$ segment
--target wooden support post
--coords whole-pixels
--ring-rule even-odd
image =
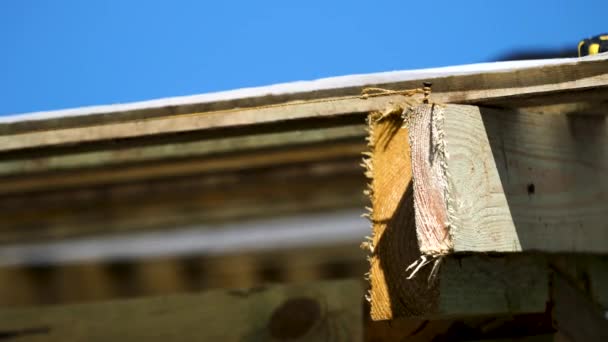
[[[361,281],[345,280],[304,285],[261,287],[248,290],[219,290],[196,294],[171,296],[43,308],[37,307],[22,309],[0,309],[0,338],[17,338],[21,341],[87,341],[91,340],[152,341],[178,340],[183,341],[281,340],[330,341],[360,341],[363,337],[362,296],[363,292]]]

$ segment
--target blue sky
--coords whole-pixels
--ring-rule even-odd
[[[126,102],[341,75],[472,63],[492,60],[514,49],[539,48],[561,48],[575,45],[581,38],[607,31],[608,1],[351,1],[176,1],[92,1],[1,0],[0,5],[0,115],[92,105]]]

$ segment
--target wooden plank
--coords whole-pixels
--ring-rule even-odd
[[[323,282],[305,285],[261,287],[248,290],[222,290],[196,294],[161,297],[45,308],[0,309],[0,337],[17,338],[22,341],[62,341],[71,340],[104,341],[111,340],[134,341],[155,341],[178,340],[182,341],[221,340],[240,340],[263,341],[273,339],[281,340],[298,338],[303,341],[357,341],[363,339],[362,294],[362,285],[360,281],[347,280],[343,281]]]
[[[566,89],[579,91],[577,98],[582,101],[587,91],[603,91],[598,87],[604,84],[607,57],[599,55],[576,59],[547,60],[494,63],[423,70],[404,71],[363,75],[357,75],[247,89],[177,98],[164,99],[137,103],[83,108],[52,112],[44,112],[4,119],[0,126],[0,135],[73,127],[100,125],[165,116],[219,111],[232,109],[265,106],[297,101],[310,101],[360,95],[364,87],[379,87],[391,89],[406,89],[419,88],[424,81],[433,81],[436,94],[443,94],[436,101],[455,103],[478,103],[485,100],[488,104],[515,98],[525,100],[543,94],[550,94]],[[553,96],[549,102],[562,98]]]
[[[401,128],[402,122],[398,117],[390,116],[382,120],[374,120],[378,113],[370,117],[370,133],[371,157],[365,163],[368,167],[368,175],[371,179],[371,217],[373,229],[370,278],[371,317],[375,320],[392,319],[398,317],[433,317],[508,314],[544,312],[550,298],[549,279],[556,256],[547,256],[516,253],[496,256],[445,254],[446,248],[428,249],[432,242],[443,242],[443,225],[428,227],[441,230],[424,235],[417,232],[419,212],[414,210],[415,197],[413,191],[428,189],[415,178],[421,170],[412,170],[412,161],[428,168],[427,179],[431,181],[442,175],[421,161],[439,162],[440,145],[436,141],[442,138],[449,142],[453,134],[442,126],[444,135],[436,134],[440,116],[431,117],[431,107],[423,105],[417,109],[406,128]],[[512,158],[529,153],[543,153],[541,160],[551,166],[547,147],[555,146],[554,157],[560,171],[563,154],[573,148],[570,141],[582,136],[574,133],[569,139],[560,128],[560,122],[571,120],[578,122],[578,118],[555,117],[556,123],[548,119],[537,125],[531,125],[528,114],[492,111],[488,120],[496,120],[494,125],[502,127],[503,135],[492,135],[500,142],[521,143],[524,149],[506,148],[505,153]],[[606,301],[605,295],[608,284],[605,280],[606,258],[589,259],[573,257],[559,262],[577,265],[578,272],[585,270],[598,301]],[[566,159],[570,164],[571,170],[590,170],[597,160],[590,150],[588,155],[583,153]],[[546,131],[557,128],[556,136],[561,137],[558,144],[545,142],[529,132],[530,128]],[[467,106],[446,105],[444,119],[459,122],[466,119],[452,108],[474,108]],[[408,133],[413,139],[423,126],[416,119],[425,120],[428,129],[425,137],[418,136],[414,144],[409,144]],[[485,133],[475,131],[463,136],[462,141],[479,141]],[[521,161],[508,168],[514,175],[517,169],[528,172],[528,166]],[[418,205],[425,204],[436,211],[445,207],[440,205],[433,207],[431,201],[419,197]],[[463,157],[447,146],[446,153],[454,161]],[[591,248],[604,248],[604,242],[589,241]],[[418,269],[416,263],[420,264],[424,255],[430,263]],[[481,157],[483,152],[470,153],[468,160]],[[526,180],[512,178],[513,182],[523,183],[526,198]],[[474,177],[463,177],[460,182],[479,180]],[[592,130],[584,136],[593,141]],[[490,145],[486,143],[484,153],[490,153]],[[537,114],[531,118],[547,119]],[[545,166],[546,175],[553,169]],[[556,137],[549,136],[549,141],[557,141]],[[538,163],[537,159],[530,158],[530,163]],[[565,217],[559,210],[554,215]],[[477,189],[478,185],[469,185],[470,189]],[[504,136],[511,131],[513,138]],[[596,145],[600,150],[606,145]],[[442,220],[435,220],[435,226]],[[435,125],[429,125],[435,119]]]
[[[475,255],[465,256],[447,256],[443,258],[436,276],[428,279],[432,269],[431,265],[424,267],[411,279],[405,269],[411,261],[406,259],[388,260],[380,261],[386,268],[384,272],[386,283],[372,282],[371,294],[372,316],[374,320],[394,319],[400,317],[434,318],[463,317],[479,315],[504,315],[544,313],[551,298],[551,279],[553,271],[554,256],[511,254],[510,255],[488,256]],[[590,294],[595,302],[605,305],[608,288],[604,285],[607,274],[608,257],[576,256],[569,255],[566,262],[574,265],[586,278],[587,284],[597,292]],[[389,255],[405,255],[406,251],[401,247],[401,251],[394,251]],[[599,263],[603,268],[593,267]],[[390,253],[382,252],[385,256]],[[381,295],[376,295],[377,290]]]
[[[64,190],[16,194],[0,197],[0,215],[2,222],[0,229],[0,243],[22,243],[30,241],[51,240],[98,234],[124,233],[197,226],[221,226],[226,223],[269,217],[309,213],[316,211],[363,207],[365,199],[362,192],[366,183],[359,165],[360,157],[356,155],[342,160],[305,163],[268,167],[262,169],[242,170],[195,174],[188,177],[133,181],[129,183],[106,184]]]
[[[6,177],[0,178],[0,195],[18,194],[28,192],[57,190],[107,184],[125,183],[138,181],[190,176],[218,172],[233,172],[238,170],[259,169],[277,166],[337,160],[359,155],[364,149],[364,143],[357,141],[337,142],[326,146],[320,143],[307,146],[295,146],[289,149],[277,148],[250,153],[221,155],[204,158],[169,159],[153,163],[140,163],[98,168],[70,170],[62,172],[55,172]]]
[[[495,265],[484,259],[473,258],[446,260],[441,266],[437,282],[429,283],[430,266],[421,269],[415,277],[408,279],[412,272],[407,267],[421,258],[421,238],[416,232],[411,161],[408,139],[408,129],[403,127],[400,118],[392,116],[379,120],[379,114],[371,114],[370,119],[370,138],[371,158],[365,163],[368,167],[368,175],[371,179],[371,192],[372,210],[370,215],[373,231],[371,252],[370,283],[371,317],[375,320],[392,319],[398,317],[416,317],[469,314],[492,314],[522,312],[536,312],[544,310],[547,291],[543,286],[542,266],[537,263],[525,263],[520,259]],[[525,295],[526,299],[514,307],[509,299]],[[538,284],[536,288],[529,284]]]
[[[369,119],[370,130],[369,145],[372,154],[364,163],[367,167],[366,173],[370,179],[370,196],[372,207],[370,218],[372,225],[372,239],[370,249],[370,284],[371,316],[374,320],[387,319],[400,316],[393,312],[393,307],[389,304],[393,293],[402,291],[399,288],[401,274],[403,267],[402,261],[412,263],[419,255],[413,222],[413,209],[411,185],[411,168],[407,129],[400,128],[402,124],[400,118],[388,117],[383,120],[379,120],[379,114],[371,113]],[[404,247],[395,249],[394,245],[399,245]],[[403,291],[407,294],[412,288]],[[390,167],[380,167],[383,165],[390,165]],[[396,250],[399,254],[393,255]]]
[[[51,151],[46,151],[39,156],[27,157],[20,156],[0,161],[0,177],[15,175],[21,176],[33,173],[56,171],[84,168],[106,167],[129,163],[148,163],[160,160],[183,158],[199,158],[231,153],[253,153],[260,150],[280,147],[282,149],[322,143],[339,143],[363,138],[365,134],[364,125],[360,124],[347,124],[334,127],[298,127],[278,132],[264,132],[221,138],[213,138],[203,137],[194,141],[178,142],[161,142],[151,145],[120,147],[115,144],[105,148],[98,148],[91,151],[63,151],[59,154],[55,154]]]
[[[189,291],[199,291],[223,288],[245,288],[271,283],[291,284],[324,280],[352,278],[362,280],[362,275],[366,270],[366,264],[356,243],[337,243],[330,246],[308,246],[250,252],[240,251],[221,255],[191,254],[183,256],[175,255],[162,257],[158,256],[133,259],[99,259],[69,263],[53,263],[45,265],[20,265],[0,267],[0,278],[12,280],[0,282],[0,306],[5,308],[14,307],[72,304],[94,301],[132,298],[144,296],[167,295]]]
[[[141,118],[131,121],[90,124],[85,127],[67,127],[74,118],[66,119],[66,128],[56,122],[50,130],[34,126],[25,131],[5,129],[5,135],[0,136],[0,151],[8,151],[38,147],[75,144],[104,140],[111,140],[174,133],[268,123],[277,123],[300,119],[322,118],[355,113],[365,113],[385,107],[388,103],[400,100],[397,95],[365,98],[358,96],[363,87],[355,87],[322,93],[315,93],[316,98],[305,101],[297,101],[260,106],[252,108],[238,109],[236,101],[232,108],[213,112],[190,112],[179,115]],[[422,81],[434,81],[434,101],[446,103],[470,103],[490,105],[534,97],[543,98],[546,103],[553,103],[563,97],[564,93],[576,92],[578,101],[585,100],[585,92],[593,92],[592,99],[605,98],[608,86],[607,59],[576,60],[571,63],[551,65],[500,72],[480,73],[471,75],[451,76],[437,79],[427,78],[383,85],[392,89],[403,89],[420,88]],[[348,96],[336,97],[336,93],[341,94],[348,93]],[[83,121],[90,122],[86,117]]]
[[[547,115],[460,105],[448,105],[422,108],[413,116],[414,127],[429,128],[412,131],[412,159],[413,163],[418,235],[421,250],[427,254],[444,254],[448,252],[510,252],[529,251],[608,253],[608,214],[604,199],[608,197],[608,181],[604,175],[608,169],[608,123],[604,117]],[[432,240],[422,238],[429,235],[438,237]],[[436,221],[419,219],[425,215]],[[439,189],[433,194],[429,189]]]
[[[556,327],[568,340],[573,342],[582,341],[596,342],[608,340],[608,320],[606,307],[602,307],[593,302],[590,298],[576,288],[569,279],[558,271],[553,273],[552,282],[552,313]]]
[[[290,103],[250,109],[236,109],[205,113],[197,113],[166,117],[153,118],[142,120],[93,126],[59,129],[0,136],[0,152],[10,151],[45,146],[53,146],[71,144],[79,144],[96,141],[143,137],[162,134],[190,132],[201,130],[236,127],[247,125],[277,123],[300,119],[329,118],[336,115],[349,115],[353,113],[365,113],[376,108],[383,107],[388,100],[399,100],[398,96],[390,96],[365,99],[349,97],[345,99],[337,99]]]

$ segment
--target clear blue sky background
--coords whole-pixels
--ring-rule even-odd
[[[0,5],[0,115],[99,104],[126,102],[349,74],[430,67],[489,61],[515,49],[538,48],[561,48],[575,45],[581,38],[607,31],[608,1],[525,1],[329,1],[220,1],[125,1],[61,1],[1,0]]]

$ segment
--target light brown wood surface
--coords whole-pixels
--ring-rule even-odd
[[[0,125],[0,152],[46,146],[77,144],[95,141],[141,137],[145,136],[269,123],[285,122],[300,119],[321,118],[356,113],[366,113],[384,107],[388,102],[397,100],[397,96],[362,98],[358,97],[364,86],[331,89],[315,92],[296,93],[286,97],[266,97],[237,99],[215,103],[194,104],[178,108],[154,108],[77,117],[59,118],[28,122],[9,123]],[[578,101],[605,98],[608,85],[607,59],[575,60],[570,63],[542,66],[510,71],[479,73],[438,78],[422,79],[367,86],[378,86],[390,89],[411,89],[421,87],[424,81],[432,81],[434,92],[433,99],[438,102],[517,106],[518,100],[527,105],[563,102],[569,94],[575,93]],[[529,98],[536,99],[536,103],[530,103]],[[258,106],[251,108],[241,108],[250,105]]]
[[[596,342],[608,340],[608,319],[606,316],[606,305],[599,305],[592,300],[582,291],[577,288],[568,277],[557,271],[552,274],[552,314],[555,325],[561,334],[570,341],[574,342],[583,341]]]
[[[551,277],[554,271],[554,266],[558,261],[567,264],[578,271],[573,275],[583,284],[587,283],[590,300],[606,308],[608,289],[606,285],[608,260],[606,257],[592,256],[575,256],[511,254],[491,256],[474,255],[468,256],[447,256],[442,259],[440,268],[434,280],[429,281],[428,276],[431,270],[431,265],[421,269],[413,279],[408,279],[408,273],[404,271],[407,265],[403,263],[384,270],[385,285],[378,282],[372,283],[371,293],[372,319],[377,320],[394,319],[400,317],[425,318],[468,317],[479,315],[491,316],[520,314],[543,313],[552,299]],[[389,296],[376,295],[373,291],[385,291]],[[379,252],[385,255],[394,255],[399,251],[391,252]],[[396,260],[383,261],[388,264]]]
[[[461,105],[448,105],[435,111],[438,117],[437,132],[419,131],[412,136],[412,141],[427,141],[440,135],[438,146],[444,153],[434,153],[435,149],[422,145],[418,148],[423,157],[414,160],[413,169],[429,169],[428,165],[416,161],[435,160],[435,165],[443,165],[443,171],[430,177],[420,178],[423,184],[415,189],[427,194],[435,186],[445,191],[445,198],[435,197],[437,203],[426,201],[416,202],[418,212],[437,217],[438,222],[447,222],[453,252],[507,252],[530,251],[608,253],[608,207],[603,199],[608,197],[608,182],[604,176],[608,168],[608,124],[604,117],[548,115]],[[424,253],[444,253],[447,249],[442,241],[436,241],[433,246],[424,245]],[[413,120],[423,120],[418,125],[429,127],[432,123],[429,116],[417,115]],[[417,222],[420,235],[438,225],[420,225],[426,222]],[[443,208],[447,220],[433,212],[435,207]]]
[[[308,246],[260,251],[237,251],[221,255],[192,254],[179,256],[161,256],[131,259],[106,260],[99,259],[70,263],[62,263],[46,265],[20,265],[0,267],[0,279],[9,281],[0,281],[0,308],[36,306],[41,307],[102,301],[130,299],[145,296],[154,296],[229,288],[245,288],[277,283],[288,284],[350,278],[363,281],[363,274],[368,270],[364,255],[356,242],[348,243],[336,243],[329,246]]]
[[[598,264],[605,265],[606,257],[582,257],[519,253],[529,251],[574,252],[606,252],[605,220],[599,218],[606,214],[604,201],[594,201],[596,194],[605,192],[604,182],[597,176],[605,170],[605,132],[599,117],[553,117],[502,110],[479,109],[473,106],[451,105],[442,106],[422,105],[414,110],[405,129],[399,117],[370,121],[371,157],[367,173],[371,178],[373,245],[371,256],[371,315],[374,320],[393,319],[397,317],[434,317],[544,312],[550,299],[550,276],[554,263],[576,264],[574,274],[586,273],[594,289],[595,301],[606,303],[606,272]],[[435,208],[444,209],[443,216],[427,222],[427,229],[450,229],[448,236],[420,231],[419,210],[429,210],[429,217],[436,214]],[[418,181],[421,174],[427,182],[437,182],[438,205],[424,196],[416,197],[413,191],[429,191],[430,187]],[[566,227],[570,219],[589,223],[571,233]],[[452,254],[464,251],[507,252],[512,254]],[[462,206],[451,212],[445,195]],[[537,184],[534,194],[528,194],[529,177]],[[429,263],[413,273],[425,254]],[[471,124],[469,116],[475,114],[479,125]],[[442,163],[446,169],[434,169],[433,163]],[[514,246],[509,237],[518,239],[522,244]],[[496,225],[503,218],[512,225]],[[446,250],[445,238],[455,246]],[[515,216],[507,215],[512,204],[521,206],[509,212]],[[454,227],[445,217],[459,221]],[[478,249],[463,249],[473,244]],[[483,215],[474,219],[465,215]],[[544,226],[553,219],[554,225]],[[445,147],[443,155],[437,151]]]
[[[263,168],[242,169],[195,173],[187,176],[137,180],[126,183],[105,183],[82,186],[85,180],[73,174],[58,179],[74,182],[81,187],[64,188],[59,191],[49,187],[50,183],[41,183],[45,191],[18,193],[0,197],[0,214],[2,221],[0,228],[0,243],[25,243],[29,241],[46,241],[83,236],[132,233],[150,230],[168,230],[181,227],[204,226],[221,226],[222,222],[235,222],[254,219],[350,208],[361,208],[365,203],[362,191],[366,182],[359,167],[360,157],[357,150],[352,152],[351,157],[344,157],[342,148],[337,160],[330,159],[279,165],[270,165]],[[125,176],[120,170],[108,170],[109,175]],[[213,164],[214,160],[203,160],[200,164],[208,167]],[[321,157],[332,148],[326,147],[315,158]],[[291,155],[280,152],[285,157],[299,157],[292,151]],[[91,179],[97,183],[101,179]],[[49,181],[55,178],[48,176]]]
[[[346,280],[299,285],[259,287],[247,290],[220,290],[201,293],[88,304],[44,308],[10,309],[0,309],[0,336],[21,341],[106,341],[110,340],[133,341],[164,341],[169,340],[192,341],[260,341],[297,339],[301,341],[360,341],[363,337],[362,297],[363,289],[360,281]]]

